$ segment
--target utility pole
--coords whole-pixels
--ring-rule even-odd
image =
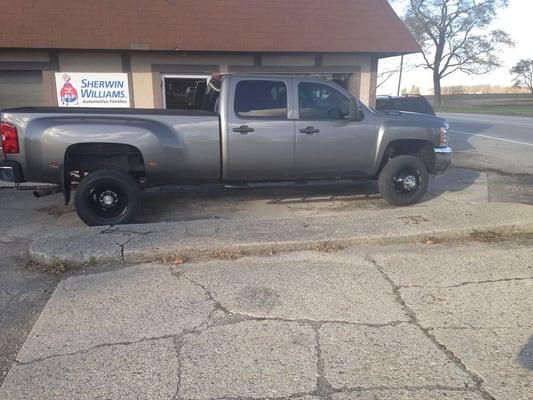
[[[401,62],[399,76],[398,87],[397,92],[397,96],[400,96],[402,79],[403,71],[404,59],[404,55],[402,55],[401,58]]]

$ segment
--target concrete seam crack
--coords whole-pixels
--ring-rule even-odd
[[[291,322],[312,325],[318,323],[322,324],[327,323],[343,325],[358,326],[371,327],[375,328],[379,328],[391,326],[397,326],[403,324],[408,324],[412,322],[408,321],[402,321],[402,320],[387,322],[389,323],[363,323],[346,321],[338,320],[321,320],[299,319],[294,319],[279,317],[257,316],[252,314],[244,313],[233,313],[231,314],[239,315],[243,317],[248,320],[265,321]]]
[[[460,387],[462,388],[437,385],[429,385],[427,386],[386,386],[364,387],[356,387],[336,389],[333,388],[325,393],[321,393],[320,390],[316,391],[299,393],[295,393],[288,396],[270,397],[230,396],[208,398],[211,400],[287,400],[300,398],[304,396],[314,396],[323,399],[330,399],[332,394],[341,394],[377,392],[388,390],[395,390],[416,391],[420,390],[433,391],[448,391],[460,393],[477,393],[477,388]],[[324,397],[325,394],[328,397]]]
[[[144,236],[148,235],[152,233],[152,231],[140,232],[136,231],[126,230],[116,227],[109,227],[105,229],[104,229],[99,233],[103,235],[112,234],[116,234],[135,235]]]
[[[173,397],[173,400],[179,400],[181,399],[180,395],[181,383],[182,379],[181,372],[182,367],[181,358],[181,353],[183,346],[185,338],[184,339],[185,334],[182,335],[173,339],[174,343],[178,365],[178,369],[177,384],[176,391]]]
[[[124,242],[120,244],[119,243],[120,251],[120,260],[123,264],[125,261],[125,246],[130,242],[132,238],[130,237]]]
[[[88,348],[66,353],[55,354],[43,357],[37,358],[27,362],[23,362],[16,360],[13,362],[17,365],[21,366],[30,365],[41,362],[56,358],[75,355],[86,354],[92,351],[102,348],[117,346],[127,346],[136,344],[146,342],[161,340],[172,338],[176,337],[178,335],[173,334],[169,335],[165,335],[157,337],[150,337],[132,341],[126,341],[107,343],[99,344]]]
[[[371,256],[367,255],[367,260],[374,265],[377,270],[391,286],[397,301],[410,318],[411,322],[419,328],[423,334],[455,364],[459,368],[464,372],[472,379],[479,394],[486,400],[495,400],[493,396],[482,386],[484,380],[468,368],[458,356],[449,349],[442,343],[437,340],[436,336],[432,334],[428,328],[423,327],[421,323],[419,322],[415,312],[409,307],[401,296],[400,288],[385,271],[383,267]]]
[[[376,391],[395,390],[415,391],[419,390],[436,391],[450,391],[462,393],[476,393],[478,392],[477,388],[473,387],[453,387],[437,385],[429,385],[427,386],[386,386],[364,387],[356,387],[337,389],[332,390],[335,393],[359,393]]]
[[[399,285],[398,287],[402,289],[405,288],[437,288],[435,289],[442,288],[456,288],[469,285],[480,284],[486,284],[502,282],[525,281],[533,279],[533,276],[529,277],[515,278],[504,278],[491,280],[471,281],[466,281],[459,284],[438,286],[434,285],[424,286],[426,285]]]
[[[215,306],[215,310],[219,310],[225,313],[226,314],[235,314],[225,307],[217,300],[216,300],[212,294],[206,286],[182,274],[180,278],[186,279],[188,281],[192,284],[202,289],[206,295],[209,301],[211,301]]]
[[[304,396],[315,396],[318,394],[315,392],[303,392],[301,393],[295,393],[288,396],[284,396],[262,397],[240,396],[235,397],[229,396],[208,398],[208,400],[285,400],[296,399],[300,398]]]
[[[332,400],[332,396],[331,396],[333,389],[332,385],[328,381],[326,377],[325,364],[324,360],[322,356],[322,351],[320,341],[320,333],[321,323],[314,323],[312,326],[315,334],[315,338],[316,342],[315,345],[317,361],[317,395],[323,400]]]
[[[486,327],[464,326],[433,326],[428,328],[427,327],[428,331],[441,330],[459,330],[484,331],[509,330],[524,329],[528,329],[532,326],[528,325],[518,325],[518,324],[514,326],[494,326]]]

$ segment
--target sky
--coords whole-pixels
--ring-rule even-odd
[[[502,29],[509,33],[516,44],[514,48],[507,49],[499,55],[504,65],[494,72],[480,76],[473,76],[458,72],[449,76],[442,81],[442,86],[486,84],[508,86],[512,86],[512,78],[508,71],[522,58],[533,58],[533,23],[531,19],[533,12],[533,0],[509,0],[509,7],[500,11],[496,21],[492,24],[492,29]],[[406,73],[402,81],[402,88],[410,88],[413,84],[422,88],[422,94],[428,94],[432,87],[432,74],[430,70],[420,68]],[[378,94],[385,94],[396,95],[398,82],[398,76],[394,76],[378,90]],[[391,58],[380,61],[380,70],[395,65],[399,65],[399,58]],[[419,56],[410,56],[405,59],[412,64],[416,64]],[[397,13],[401,15],[401,10],[396,6]]]

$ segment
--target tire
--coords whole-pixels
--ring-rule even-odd
[[[75,193],[75,208],[80,219],[86,224],[90,226],[114,225],[125,224],[132,222],[140,209],[140,188],[138,183],[129,175],[120,171],[110,170],[98,170],[90,174],[82,180]]]
[[[396,206],[408,206],[418,203],[426,193],[429,181],[429,175],[427,167],[421,159],[415,156],[400,156],[390,159],[383,169],[379,177],[378,182],[379,190],[385,200],[389,203]]]

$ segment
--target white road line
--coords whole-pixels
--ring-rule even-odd
[[[466,132],[459,131],[451,129],[450,132],[455,133],[463,134],[464,135],[475,136],[490,139],[506,142],[516,144],[524,145],[529,146],[533,146],[533,143],[530,143],[513,140],[495,137],[481,134],[477,134]]]
[[[466,122],[489,122],[494,125],[503,126],[507,126],[510,124],[515,127],[519,127],[529,129],[533,128],[533,117],[516,117],[500,116],[478,115],[472,117],[463,115],[453,114],[454,115],[446,114],[438,114],[445,117],[449,122],[458,121],[459,123]]]

